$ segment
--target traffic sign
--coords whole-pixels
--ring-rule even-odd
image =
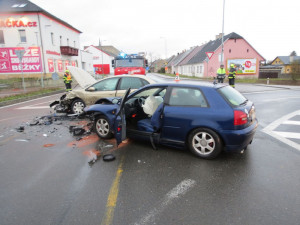
[[[25,54],[25,50],[23,49],[19,49],[21,50],[14,50],[16,55],[17,55],[20,61],[22,61],[23,55]]]
[[[211,59],[214,53],[215,52],[205,52],[208,58]]]

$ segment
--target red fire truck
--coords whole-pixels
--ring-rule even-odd
[[[148,62],[143,55],[133,54],[126,54],[122,53],[118,56],[114,58],[116,59],[112,60],[112,65],[114,68],[114,73],[115,75],[128,74],[138,74],[145,75],[146,73],[146,67],[148,67]]]

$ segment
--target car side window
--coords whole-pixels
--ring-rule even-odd
[[[107,79],[100,81],[92,86],[93,87],[95,88],[95,91],[112,91],[116,90],[116,88],[119,78],[110,78],[112,79]]]
[[[199,89],[187,88],[178,88],[176,87],[172,89],[170,97],[169,104],[171,106],[191,106],[208,107],[208,105],[202,93]]]
[[[120,83],[119,88],[117,89],[122,90],[127,90],[129,88],[134,89],[138,89],[143,86],[144,86],[140,79],[136,77],[122,77]]]

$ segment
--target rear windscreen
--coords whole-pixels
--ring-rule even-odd
[[[223,87],[218,89],[218,91],[230,104],[234,106],[238,106],[244,103],[244,102],[248,100],[238,91],[230,86],[225,86]]]

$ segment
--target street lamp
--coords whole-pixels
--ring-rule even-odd
[[[103,48],[101,48],[101,53],[102,63],[102,71],[101,71],[104,76],[104,71],[103,58]],[[105,40],[101,40],[103,41],[101,42],[99,38],[99,43],[100,47],[102,47],[102,42],[107,41]]]

